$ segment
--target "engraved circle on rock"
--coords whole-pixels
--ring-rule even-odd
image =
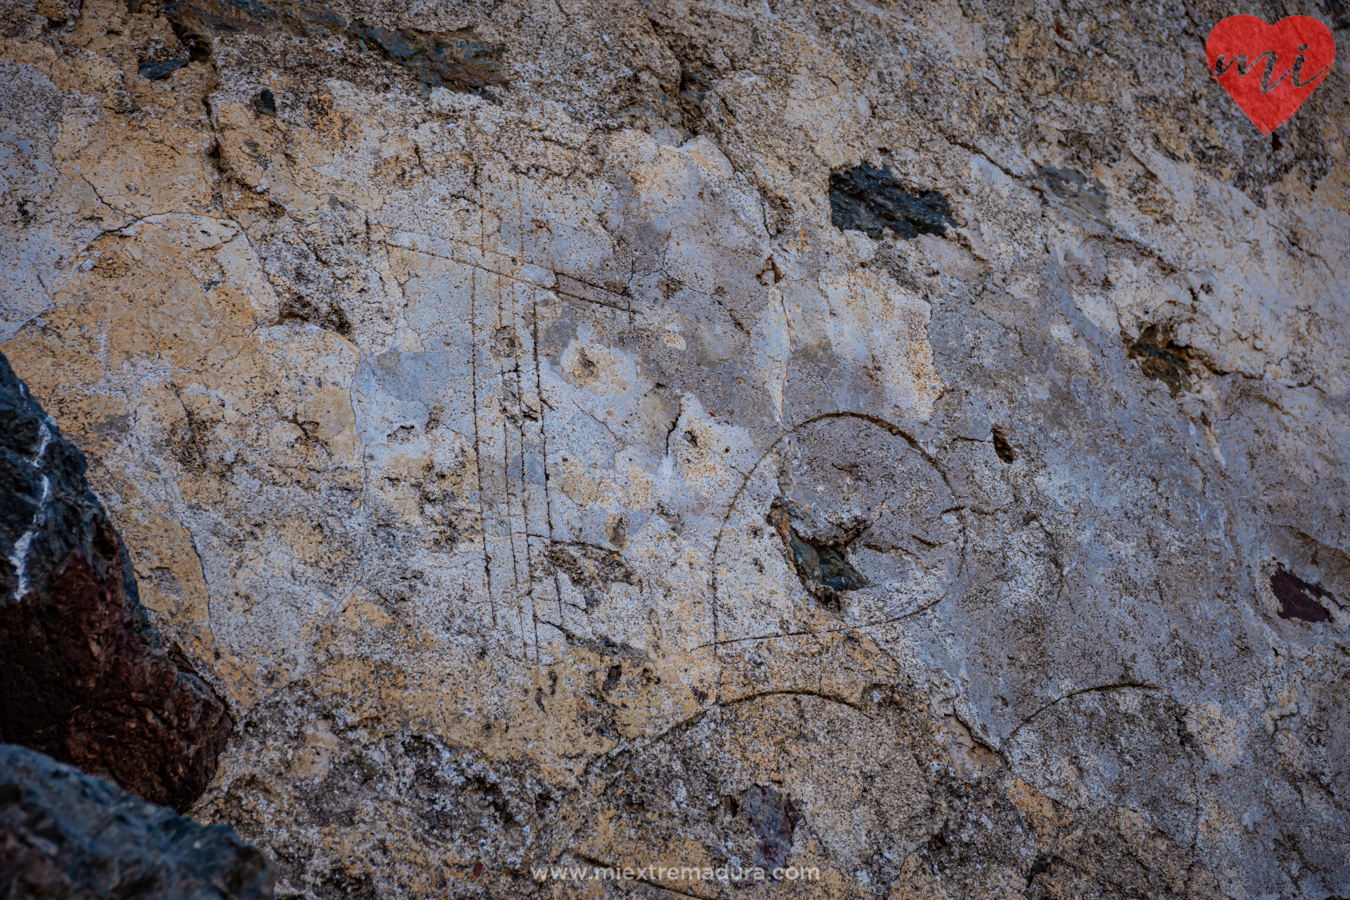
[[[813,419],[790,430],[769,448],[748,474],[727,518],[767,523],[765,543],[743,542],[733,527],[724,527],[713,555],[714,587],[722,617],[716,628],[719,641],[771,637],[767,630],[732,621],[729,602],[746,582],[746,568],[764,566],[761,549],[783,556],[806,592],[837,610],[850,628],[894,622],[934,605],[942,599],[959,561],[961,525],[956,513],[958,505],[940,469],[895,424],[859,413],[835,413]]]
[[[847,546],[861,553],[887,555],[897,551],[914,557],[924,556],[929,549],[947,544],[956,536],[954,524],[943,517],[953,498],[939,471],[901,435],[864,418],[849,417],[814,421],[789,434],[783,442],[778,477],[782,497],[791,507],[795,529],[803,538],[829,546]]]

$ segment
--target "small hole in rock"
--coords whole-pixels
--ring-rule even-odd
[[[1009,464],[1013,463],[1017,457],[1016,452],[1008,440],[1004,431],[1000,426],[993,426],[991,433],[995,451],[1002,461]]]
[[[1046,874],[1051,874],[1051,864],[1050,860],[1043,856],[1038,855],[1028,873],[1027,878],[1027,886],[1030,887],[1034,882],[1037,875]]]
[[[1288,571],[1281,565],[1271,574],[1270,581],[1272,591],[1279,604],[1278,616],[1283,619],[1297,619],[1308,622],[1324,622],[1329,620],[1330,614],[1325,605],[1320,601],[1329,599],[1334,602],[1334,595],[1319,584],[1305,581]]]
[[[847,541],[834,546],[804,538],[793,525],[787,506],[780,498],[772,504],[767,519],[783,540],[790,554],[792,562],[805,586],[828,606],[838,608],[840,592],[860,589],[871,584],[866,576],[852,564],[847,555]]]
[[[1145,376],[1163,382],[1174,397],[1181,391],[1190,389],[1192,370],[1190,360],[1191,351],[1174,340],[1170,330],[1163,326],[1151,325],[1144,329],[1133,343],[1127,345],[1127,356],[1139,360],[1141,371]]]
[[[261,115],[276,116],[277,110],[275,96],[271,90],[265,88],[254,98],[252,104],[256,112]]]

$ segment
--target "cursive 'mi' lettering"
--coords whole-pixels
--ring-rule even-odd
[[[1223,78],[1236,64],[1238,77],[1245,77],[1260,61],[1265,60],[1265,70],[1262,77],[1261,94],[1268,94],[1282,82],[1286,75],[1291,75],[1291,85],[1296,88],[1305,87],[1320,78],[1331,66],[1325,67],[1307,80],[1299,80],[1305,61],[1304,52],[1308,49],[1308,44],[1303,44],[1298,47],[1299,52],[1293,65],[1285,71],[1271,84],[1270,79],[1277,63],[1277,54],[1273,51],[1267,51],[1259,55],[1249,63],[1246,54],[1236,54],[1231,61],[1222,55],[1218,56],[1215,63],[1214,74],[1216,78]]]

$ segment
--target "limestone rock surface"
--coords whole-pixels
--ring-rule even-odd
[[[282,897],[660,896],[943,897],[1350,897],[1350,165],[1350,72],[1342,59],[1289,125],[1262,136],[1205,70],[1204,36],[1226,14],[1317,16],[1349,47],[1342,2],[1170,2],[603,0],[391,3],[384,0],[11,0],[0,9],[0,256],[6,275],[0,350],[90,462],[157,626],[218,680],[239,723],[195,815],[228,823],[278,860]],[[818,869],[818,879],[745,884],[674,878],[651,867],[779,866]],[[647,874],[626,882],[580,881],[545,866],[630,866]]]

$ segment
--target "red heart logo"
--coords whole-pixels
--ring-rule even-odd
[[[1210,32],[1206,47],[1209,70],[1264,134],[1268,134],[1293,115],[1330,71],[1335,59],[1335,44],[1331,31],[1319,20],[1305,16],[1290,16],[1272,25],[1255,16],[1237,15],[1223,19]]]

